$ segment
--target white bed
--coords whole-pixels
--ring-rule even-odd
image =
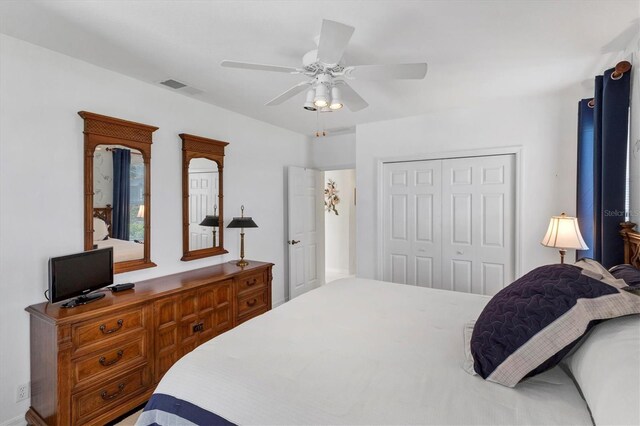
[[[154,394],[170,395],[193,404],[235,424],[364,424],[553,425],[592,425],[589,409],[572,380],[562,369],[556,368],[521,383],[514,389],[485,381],[464,371],[463,327],[466,322],[476,318],[490,297],[421,288],[355,278],[336,281],[303,295],[204,344],[178,361],[162,379]],[[138,424],[150,424],[165,417],[151,409],[142,413]]]
[[[117,239],[109,237],[108,239],[93,242],[98,246],[98,249],[113,247],[114,259],[114,263],[132,260],[143,259],[144,257],[144,244],[138,243],[132,241]]]

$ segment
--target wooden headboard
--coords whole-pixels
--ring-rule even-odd
[[[640,233],[634,230],[636,224],[632,222],[621,223],[621,229],[620,233],[624,241],[624,262],[633,266],[636,268],[640,269]]]
[[[104,207],[93,207],[93,217],[101,219],[107,224],[109,231],[109,235],[111,238],[112,222],[112,207],[109,203]]]

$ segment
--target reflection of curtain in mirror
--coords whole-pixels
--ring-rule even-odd
[[[129,240],[129,213],[130,195],[130,170],[131,154],[129,149],[113,149],[113,199],[112,222],[112,237],[124,240]]]

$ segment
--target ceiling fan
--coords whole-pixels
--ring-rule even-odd
[[[306,90],[307,96],[304,105],[305,110],[325,112],[338,110],[345,105],[353,112],[366,108],[369,104],[345,81],[350,79],[373,80],[400,79],[423,79],[427,71],[427,63],[421,63],[378,65],[367,65],[347,66],[343,60],[343,55],[355,28],[341,23],[325,19],[322,24],[321,31],[317,41],[318,48],[306,53],[303,58],[303,67],[299,68],[225,60],[220,63],[224,67],[305,75],[309,79],[294,86],[266,103],[267,106],[276,106]]]

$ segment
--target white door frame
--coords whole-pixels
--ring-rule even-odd
[[[376,180],[377,184],[376,195],[376,216],[375,221],[377,262],[376,279],[383,280],[384,242],[384,224],[382,218],[382,214],[384,207],[383,193],[384,177],[383,168],[385,163],[418,161],[422,161],[468,157],[479,157],[501,155],[514,155],[515,179],[515,198],[514,237],[515,259],[514,271],[516,279],[520,277],[522,261],[521,257],[522,251],[521,227],[523,213],[521,204],[522,200],[523,146],[502,147],[471,150],[450,151],[395,157],[376,158]]]

